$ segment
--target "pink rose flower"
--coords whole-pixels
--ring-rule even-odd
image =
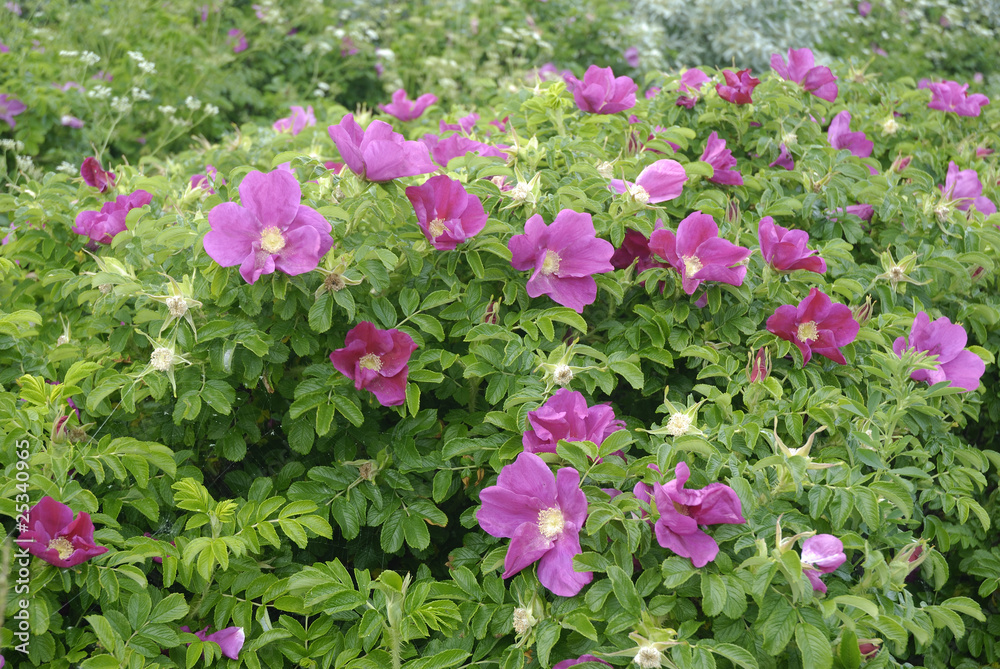
[[[775,224],[772,217],[766,216],[760,220],[758,230],[758,237],[763,259],[776,270],[783,271],[805,270],[823,274],[826,270],[826,262],[817,255],[818,251],[811,251],[807,249],[809,235],[805,231],[797,230],[791,230]]]
[[[329,126],[328,131],[345,163],[357,175],[370,181],[382,182],[404,177],[434,172],[438,169],[431,161],[427,147],[419,142],[406,140],[402,135],[393,131],[390,124],[374,119],[365,131],[356,122],[352,114],[346,114],[338,125]]]
[[[912,372],[910,378],[917,381],[924,381],[931,385],[945,381],[949,382],[950,386],[961,388],[967,393],[978,389],[981,378],[985,371],[985,363],[979,356],[965,348],[967,341],[967,333],[961,325],[952,323],[946,316],[930,322],[928,313],[921,311],[915,317],[908,337],[899,337],[894,341],[893,350],[900,358],[906,349],[925,352],[930,355],[937,356],[936,369],[929,370],[921,369]]]
[[[846,360],[839,349],[855,340],[860,328],[849,307],[841,304],[833,304],[828,296],[814,286],[798,306],[786,305],[779,307],[767,321],[767,330],[783,339],[793,342],[803,355],[803,367],[809,362],[813,353],[819,354],[839,364],[846,364]]]
[[[635,106],[638,86],[632,79],[626,76],[615,77],[611,67],[600,68],[592,64],[587,70],[582,80],[576,80],[572,92],[577,105],[580,110],[588,113],[605,114],[611,114],[630,109]]]
[[[347,333],[344,348],[333,351],[329,356],[335,368],[353,381],[356,390],[370,390],[382,406],[398,406],[404,404],[409,359],[418,346],[410,335],[397,329],[381,330],[369,321],[362,321]]]
[[[714,281],[737,286],[741,285],[748,269],[741,263],[749,257],[750,250],[718,237],[718,226],[710,215],[697,211],[689,215],[680,222],[676,234],[668,230],[655,230],[650,239],[649,249],[655,254],[666,259],[674,269],[681,273],[684,292],[691,296],[704,281]]]
[[[536,410],[528,412],[528,421],[531,428],[523,433],[524,451],[532,453],[555,453],[559,440],[574,441],[591,441],[599,446],[611,433],[625,428],[625,422],[616,419],[613,409],[605,404],[589,406],[581,393],[565,388],[561,388]]]
[[[99,212],[90,210],[81,212],[77,215],[72,231],[80,234],[89,236],[93,242],[104,244],[110,244],[114,236],[126,230],[126,217],[132,209],[144,206],[150,203],[152,198],[151,194],[143,190],[138,190],[131,194],[118,196],[114,202],[107,202],[103,204]]]
[[[716,89],[720,97],[734,104],[741,105],[752,103],[752,90],[760,83],[759,79],[753,77],[749,68],[735,73],[727,69],[723,70],[723,75],[725,79],[725,84],[717,84]]]
[[[291,132],[292,136],[296,136],[307,127],[316,126],[316,119],[311,104],[306,110],[299,106],[291,106],[291,116],[279,119],[272,126],[276,132]]]
[[[701,87],[706,83],[710,81],[710,77],[701,70],[697,68],[692,68],[687,70],[681,75],[678,90],[681,95],[676,102],[676,106],[683,106],[691,110],[700,98]]]
[[[91,156],[84,159],[80,171],[81,176],[86,184],[96,188],[103,193],[109,188],[113,186],[116,177],[113,172],[103,170],[102,166],[97,158]]]
[[[488,217],[479,198],[467,192],[460,182],[443,175],[430,177],[423,185],[407,187],[405,192],[413,207],[417,216],[418,224],[429,242],[438,250],[454,250],[458,244],[476,235],[485,227]]]
[[[815,66],[814,55],[810,48],[790,49],[788,53],[788,65],[780,54],[772,54],[771,59],[772,68],[784,79],[800,84],[804,90],[822,99],[832,102],[837,98],[838,92],[836,78],[828,67],[822,66]]]
[[[843,550],[843,544],[840,539],[828,534],[819,534],[804,540],[800,559],[803,570],[813,587],[814,591],[826,593],[827,587],[820,577],[821,574],[827,574],[834,571],[847,560]]]
[[[617,179],[611,179],[608,189],[621,194],[628,192],[639,202],[643,204],[655,204],[675,199],[682,193],[684,184],[687,180],[687,175],[683,167],[679,162],[668,159],[662,159],[653,163],[642,170],[634,183]]]
[[[48,496],[45,496],[28,511],[27,520],[28,529],[22,532],[17,540],[19,545],[33,555],[57,567],[66,568],[76,566],[92,558],[106,553],[108,549],[94,543],[94,527],[89,513],[81,511],[74,520],[74,513],[70,507]]]
[[[707,180],[717,184],[728,185],[740,185],[744,183],[741,174],[736,168],[737,162],[731,151],[726,146],[726,141],[719,138],[717,133],[713,131],[707,140],[706,145],[700,160],[709,163],[714,169],[714,175]]]
[[[428,107],[438,101],[437,96],[431,93],[427,93],[420,96],[414,101],[409,100],[405,89],[399,89],[392,94],[392,103],[387,105],[383,104],[377,105],[377,108],[384,113],[388,114],[404,122],[414,120],[420,117]]]

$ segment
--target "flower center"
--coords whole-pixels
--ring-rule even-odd
[[[640,204],[646,204],[650,199],[650,195],[646,189],[636,184],[631,190],[631,194],[635,201]]]
[[[376,354],[368,353],[361,357],[358,364],[361,368],[373,370],[377,372],[382,369],[382,362],[380,357]]]
[[[278,253],[285,247],[286,243],[284,238],[279,228],[273,226],[265,228],[261,231],[260,242],[262,250],[269,254],[274,254]]]
[[[547,276],[551,275],[559,271],[561,258],[558,254],[551,250],[547,250],[541,268],[541,274]]]
[[[682,515],[686,516],[690,515],[689,507],[685,505],[680,504],[676,502],[673,502],[674,509]]]
[[[563,514],[559,508],[552,507],[540,511],[538,517],[538,524],[540,533],[547,539],[551,540],[561,534],[564,528],[565,523]]]
[[[527,609],[523,608],[516,608],[513,613],[512,620],[514,629],[517,634],[523,634],[529,630],[535,622],[533,617]]]
[[[687,276],[692,277],[704,267],[702,263],[696,256],[690,255],[681,257],[684,264]]]
[[[65,560],[71,557],[75,550],[71,542],[65,536],[60,536],[53,539],[49,542],[48,547],[51,550],[55,550],[58,552],[60,559]]]
[[[443,220],[439,218],[435,218],[430,222],[428,226],[431,237],[435,239],[444,233],[446,228]]]
[[[678,437],[687,433],[690,429],[693,423],[692,418],[685,413],[678,412],[671,415],[666,427],[666,432],[672,436]]]
[[[643,669],[653,669],[661,666],[661,662],[662,656],[659,650],[652,646],[644,646],[640,648],[635,657],[635,663]]]
[[[804,343],[808,343],[817,339],[818,339],[818,329],[815,321],[808,321],[799,325],[797,331],[797,338]]]
[[[172,349],[165,347],[158,347],[151,353],[150,364],[155,370],[166,372],[172,368],[174,363],[174,354]]]
[[[554,381],[561,386],[565,386],[569,384],[575,376],[572,370],[568,365],[560,364],[555,367],[553,374]]]
[[[182,296],[171,296],[167,298],[166,303],[169,313],[173,316],[178,318],[184,316],[188,309],[186,301]]]

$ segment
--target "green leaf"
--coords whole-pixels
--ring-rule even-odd
[[[308,314],[308,322],[309,326],[314,332],[321,333],[328,331],[332,324],[333,302],[329,293],[323,293],[313,303],[310,307]]]
[[[189,608],[182,594],[176,593],[172,593],[157,603],[148,619],[149,624],[172,622],[180,619],[187,615]]]
[[[457,666],[470,656],[470,652],[459,649],[450,649],[430,656],[412,660],[407,662],[403,666],[404,669],[446,669]]]
[[[747,669],[758,669],[759,665],[755,657],[747,650],[737,645],[726,643],[719,643],[712,646],[708,647],[711,651],[726,658],[734,664]]]
[[[849,595],[842,595],[835,598],[833,601],[844,606],[851,606],[859,609],[865,612],[875,620],[879,619],[879,610],[876,604],[866,599],[859,596]]]
[[[643,603],[631,579],[622,568],[616,565],[610,565],[606,571],[611,581],[614,594],[624,610],[637,617],[643,609]]]
[[[803,657],[803,665],[812,669],[831,669],[833,662],[833,655],[830,642],[825,633],[808,623],[803,622],[795,625],[795,635],[796,643]]]
[[[785,600],[779,599],[771,612],[760,627],[758,631],[763,640],[763,648],[771,655],[777,655],[785,648],[795,632],[795,625],[797,617],[794,609]]]
[[[701,579],[702,603],[703,609],[706,615],[714,617],[721,613],[728,597],[727,589],[724,581],[718,574],[703,574]]]
[[[595,642],[599,640],[596,630],[590,619],[590,616],[582,611],[576,610],[566,616],[561,623],[563,627],[574,630],[585,637]]]
[[[839,659],[846,669],[859,669],[862,661],[857,635],[853,630],[845,629],[842,632],[838,651]]]
[[[562,629],[552,618],[542,620],[535,628],[536,650],[540,664],[544,667],[550,667],[549,657],[552,649],[560,637]]]

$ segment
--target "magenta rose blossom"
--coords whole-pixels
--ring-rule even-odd
[[[152,198],[151,194],[143,190],[138,190],[131,194],[118,196],[114,202],[107,202],[103,204],[99,212],[90,210],[81,212],[77,215],[72,231],[80,234],[89,236],[94,243],[110,244],[114,236],[126,230],[126,219],[129,211],[149,204]]]
[[[200,631],[194,633],[202,642],[214,642],[219,645],[223,656],[233,660],[237,660],[245,641],[245,631],[240,627],[229,627],[207,635],[208,626]],[[180,630],[184,632],[190,633],[190,629],[186,626],[181,626]]]
[[[709,163],[714,168],[714,175],[707,179],[714,183],[726,185],[740,185],[744,183],[740,172],[736,169],[737,161],[730,150],[726,148],[726,141],[719,138],[717,133],[713,131],[707,140],[706,145],[700,160]]]
[[[749,68],[735,73],[727,69],[722,71],[726,84],[716,84],[716,90],[720,97],[734,104],[741,105],[752,103],[751,96],[754,88],[760,83],[759,79],[753,77]]]
[[[578,536],[587,518],[587,499],[580,487],[580,473],[570,467],[559,469],[555,476],[542,459],[533,453],[521,452],[514,462],[504,467],[498,476],[497,485],[485,488],[480,494],[482,507],[475,513],[481,528],[491,536],[509,538],[511,542],[505,558],[503,578],[509,578],[537,561],[539,583],[557,595],[571,598],[593,579],[593,572],[575,572],[572,558],[582,552]]]
[[[422,186],[411,186],[406,188],[406,195],[413,206],[421,229],[428,240],[437,250],[454,250],[458,244],[476,235],[485,227],[488,217],[479,198],[467,192],[460,182],[443,175],[439,175],[428,179]]]
[[[675,469],[675,479],[665,484],[653,483],[653,493],[659,517],[654,526],[655,533],[659,544],[681,556],[690,558],[697,569],[716,559],[719,549],[717,542],[699,527],[704,525],[727,524],[742,524],[746,522],[742,515],[741,501],[733,489],[723,483],[713,483],[699,490],[688,490],[683,488],[690,476],[690,470],[686,462],[679,462]]]
[[[206,253],[222,267],[240,266],[240,275],[252,285],[262,275],[279,270],[291,276],[313,271],[321,259],[333,246],[330,223],[314,209],[300,204],[302,189],[291,172],[279,168],[267,173],[253,171],[247,174],[239,186],[241,205],[231,202],[220,203],[210,210],[208,218],[211,229],[202,240]]]
[[[688,180],[683,166],[679,162],[664,158],[653,163],[642,170],[634,183],[617,179],[612,179],[608,188],[620,194],[628,192],[639,202],[643,204],[654,204],[675,199],[682,193],[684,183]]]
[[[978,355],[965,349],[967,341],[967,333],[961,325],[952,323],[947,317],[938,318],[932,322],[926,312],[921,311],[914,319],[909,337],[898,337],[893,344],[893,350],[899,358],[907,348],[937,356],[937,368],[930,370],[921,369],[912,371],[910,378],[919,381],[924,381],[931,385],[947,380],[951,386],[962,388],[966,392],[975,391],[979,386],[981,377],[985,371],[985,363]]]
[[[633,262],[637,261],[636,273],[640,273],[652,267],[659,267],[668,268],[670,264],[653,259],[649,244],[650,240],[639,231],[627,229],[621,247],[617,248],[610,261],[615,269],[624,269],[630,266]],[[654,230],[664,228],[661,218],[657,219]]]
[[[192,175],[189,186],[193,189],[198,188],[206,190],[209,194],[216,194],[213,185],[218,176],[217,169],[209,163],[206,167],[206,173]],[[219,182],[223,185],[227,184],[225,178],[221,178]]]
[[[609,261],[615,250],[609,242],[597,238],[590,214],[562,209],[549,227],[538,213],[527,220],[524,234],[512,237],[507,245],[512,253],[512,265],[517,271],[534,270],[526,286],[529,297],[548,295],[557,303],[582,313],[584,307],[595,302],[597,289],[593,274],[609,272],[614,269]]]
[[[384,113],[388,114],[404,122],[414,120],[420,117],[428,107],[438,101],[437,96],[431,93],[424,94],[412,101],[408,99],[405,89],[399,89],[392,94],[392,104],[377,104],[377,108]]]
[[[115,175],[113,172],[104,170],[97,158],[91,156],[84,159],[80,171],[81,176],[86,184],[96,188],[102,193],[114,185]]]
[[[574,98],[579,109],[584,112],[600,114],[610,114],[630,109],[635,106],[638,86],[631,78],[624,76],[615,78],[611,67],[601,68],[595,65],[591,65],[584,74],[583,80],[576,80],[572,90]]]
[[[299,106],[291,106],[291,116],[279,119],[272,126],[276,132],[290,132],[294,137],[307,127],[316,126],[316,120],[313,108],[310,104],[306,110]]]
[[[795,165],[794,160],[787,147],[783,142],[780,146],[780,150],[778,158],[776,160],[769,164],[769,167],[781,167],[787,170],[795,170]]]
[[[633,46],[626,48],[623,55],[626,62],[630,67],[638,68],[640,64],[640,55],[637,47]]]
[[[236,28],[228,30],[226,41],[232,46],[233,53],[239,53],[246,50],[249,46],[243,31]]]
[[[741,264],[751,253],[748,248],[741,247],[718,237],[718,226],[710,215],[697,211],[689,215],[679,223],[676,235],[668,230],[655,230],[650,239],[649,249],[655,254],[666,259],[674,269],[681,273],[683,290],[691,296],[703,281],[713,281],[741,286],[748,268]]]
[[[776,53],[771,56],[771,66],[783,79],[800,84],[804,90],[822,99],[832,102],[837,98],[838,92],[836,78],[828,67],[822,66],[815,66],[814,55],[809,48],[789,49],[787,66],[784,57]]]
[[[767,330],[783,339],[791,342],[798,347],[803,357],[803,366],[809,362],[814,352],[840,364],[846,364],[846,360],[839,349],[854,341],[861,327],[854,318],[850,308],[841,304],[833,304],[828,296],[814,286],[798,306],[786,305],[779,307],[766,323]]]
[[[922,80],[917,88],[925,88],[932,91],[932,99],[928,104],[928,108],[948,112],[953,112],[960,116],[975,117],[980,116],[982,107],[988,105],[990,101],[986,95],[980,94],[967,95],[969,84],[960,84],[954,81],[933,82],[928,80]]]
[[[950,160],[944,185],[939,186],[940,190],[951,200],[956,201],[955,207],[962,211],[968,211],[971,206],[985,215],[996,213],[997,209],[991,200],[982,195],[983,187],[975,169],[959,170],[958,165]]]
[[[76,566],[92,558],[106,553],[109,549],[94,544],[94,527],[89,513],[81,511],[74,520],[74,513],[70,507],[48,496],[44,497],[28,511],[27,523],[28,529],[20,534],[17,542],[30,553],[55,566],[65,568]]]
[[[851,120],[851,115],[849,111],[845,110],[836,115],[832,120],[828,130],[828,140],[835,150],[846,149],[859,158],[868,158],[872,153],[874,145],[872,141],[868,140],[864,132],[850,132],[849,128]]]
[[[443,139],[429,133],[421,138],[420,142],[427,146],[434,161],[445,168],[452,159],[474,153],[480,156],[506,158],[507,156],[498,148],[462,135],[455,134]]]
[[[831,573],[847,560],[843,550],[843,544],[841,540],[829,534],[819,534],[804,540],[800,559],[803,570],[813,587],[814,591],[827,593],[827,587],[820,577],[823,574]]]
[[[357,175],[370,181],[383,182],[403,177],[429,173],[438,169],[431,161],[427,147],[419,142],[406,140],[402,135],[393,131],[390,124],[374,119],[365,131],[356,123],[352,114],[346,114],[339,125],[328,126],[328,131],[346,165]]]
[[[585,662],[596,662],[611,666],[610,664],[601,659],[589,654],[585,654],[575,659],[569,659],[561,661],[555,665],[554,665],[552,669],[570,669],[570,668]]]
[[[418,346],[409,334],[396,329],[380,330],[372,322],[362,321],[346,334],[344,348],[333,351],[329,356],[336,369],[354,381],[356,390],[369,390],[383,406],[396,406],[404,404],[409,359]]]
[[[678,90],[682,94],[676,101],[676,106],[683,106],[688,109],[692,109],[699,99],[701,86],[710,81],[710,77],[701,70],[697,68],[693,68],[687,70],[681,75]]]
[[[758,229],[758,237],[762,254],[764,261],[779,271],[792,271],[800,269],[815,272],[822,274],[826,271],[826,264],[824,260],[815,254],[819,252],[807,250],[809,235],[805,231],[797,230],[791,230],[775,224],[772,217],[766,216],[761,219]]]
[[[625,423],[615,418],[614,412],[610,406],[603,404],[588,407],[586,400],[581,393],[562,387],[538,409],[528,412],[528,419],[531,429],[523,433],[523,444],[526,452],[535,453],[555,453],[559,440],[576,441],[591,441],[599,446],[611,433],[625,428]]]
[[[442,119],[439,122],[439,132],[451,131],[469,133],[473,130],[476,124],[481,118],[479,114],[473,112],[466,116],[459,118],[457,123],[451,125]],[[494,120],[489,123],[498,127],[501,132],[505,132],[505,120]]]
[[[21,101],[7,94],[0,94],[0,120],[6,121],[12,130],[16,126],[16,122],[13,117],[22,113],[27,109],[26,105]]]

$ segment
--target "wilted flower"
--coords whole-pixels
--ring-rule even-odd
[[[378,109],[384,113],[388,114],[402,121],[410,121],[419,118],[428,107],[438,101],[437,96],[431,93],[427,93],[420,96],[414,101],[409,100],[405,89],[399,89],[392,94],[392,103],[387,105],[383,104],[377,105]]]
[[[44,497],[28,511],[27,522],[28,529],[20,534],[17,542],[30,553],[55,566],[63,568],[73,567],[108,551],[107,547],[97,546],[94,542],[94,528],[90,515],[82,511],[74,518],[74,513],[70,507],[48,496]]]
[[[714,174],[707,179],[714,183],[728,185],[743,185],[743,179],[740,173],[736,168],[737,162],[733,156],[731,150],[727,149],[725,140],[719,139],[718,135],[714,130],[707,139],[706,145],[700,160],[708,163],[714,168]]]
[[[573,567],[573,557],[581,553],[579,534],[587,518],[587,499],[580,487],[580,475],[574,468],[561,468],[554,476],[543,460],[533,453],[523,452],[500,472],[496,485],[485,488],[480,494],[482,506],[475,514],[480,525],[490,536],[511,538],[511,543],[505,558],[503,578],[508,578],[537,561],[539,582],[556,595],[568,597],[575,595],[594,578],[592,572],[576,572]]]
[[[479,198],[467,192],[460,182],[443,175],[438,175],[427,180],[423,185],[406,187],[406,195],[414,208],[421,229],[431,244],[438,250],[453,250],[460,243],[476,235],[485,227],[488,217]]]
[[[638,86],[631,78],[624,76],[615,78],[611,67],[601,68],[595,65],[591,65],[584,74],[583,80],[576,80],[572,92],[577,105],[581,111],[599,114],[610,114],[629,109],[635,106]]]
[[[339,125],[329,125],[328,131],[345,163],[356,174],[370,181],[383,182],[402,177],[435,172],[437,167],[431,162],[427,147],[419,142],[406,140],[401,134],[394,132],[390,124],[377,120],[372,121],[366,130],[362,130],[354,119],[353,114],[346,114]]]
[[[684,461],[675,466],[675,479],[665,484],[653,483],[653,492],[659,517],[654,527],[659,544],[679,555],[690,558],[697,569],[714,560],[720,549],[715,540],[698,526],[720,524],[742,524],[746,522],[742,515],[741,501],[733,489],[723,483],[713,483],[699,490],[688,490],[683,488],[690,476],[690,469]]]
[[[80,169],[80,175],[88,185],[97,188],[100,192],[104,192],[113,185],[116,177],[114,173],[104,170],[97,158],[91,156],[84,159]]]
[[[768,331],[796,345],[803,355],[803,366],[809,362],[813,353],[817,353],[840,364],[846,364],[846,360],[839,349],[854,341],[861,327],[854,318],[850,308],[841,304],[833,304],[828,296],[814,286],[798,306],[786,305],[780,306],[767,321]]]
[[[997,208],[990,199],[982,195],[983,187],[975,169],[960,170],[955,162],[950,160],[945,183],[939,187],[945,198],[949,200],[954,208],[963,211],[968,211],[970,207],[973,207],[986,216],[997,212]]]
[[[822,274],[826,271],[826,262],[817,255],[818,251],[810,251],[807,247],[809,236],[805,231],[797,230],[791,230],[775,224],[772,217],[766,216],[761,219],[758,229],[758,237],[762,254],[764,261],[779,271],[792,271],[801,269]]]
[[[710,77],[701,70],[697,68],[692,68],[687,70],[681,75],[678,88],[678,92],[682,94],[676,101],[676,105],[685,107],[689,109],[693,108],[699,99],[701,87],[706,83],[710,81]]]
[[[616,419],[613,409],[604,403],[588,407],[586,400],[581,393],[561,388],[538,409],[528,412],[528,421],[531,428],[523,433],[523,444],[526,452],[535,453],[555,453],[559,440],[574,441],[591,441],[599,446],[611,433],[625,428],[625,422]]]
[[[208,626],[202,630],[194,633],[202,642],[216,642],[220,647],[222,655],[233,660],[237,660],[245,641],[245,631],[240,627],[229,627],[207,635]],[[179,629],[184,632],[190,633],[190,629],[186,626],[183,626]]]
[[[205,235],[203,243],[206,253],[222,267],[240,266],[240,275],[252,285],[263,274],[269,274],[277,270],[293,276],[315,270],[321,258],[333,247],[330,223],[314,209],[300,204],[302,189],[291,172],[277,168],[269,173],[254,171],[247,174],[239,186],[241,206],[231,201],[216,205],[207,216],[212,229]]]
[[[369,390],[383,406],[396,406],[404,404],[409,359],[418,346],[410,335],[397,329],[381,330],[369,321],[362,321],[348,332],[345,339],[345,347],[332,352],[329,357],[335,368],[353,381],[356,390]]]
[[[836,78],[828,67],[822,66],[815,66],[814,54],[809,48],[788,49],[788,64],[786,65],[784,57],[776,53],[771,56],[771,64],[773,69],[784,79],[800,84],[804,90],[822,99],[832,102],[836,99],[838,92]]]
[[[95,243],[110,244],[114,236],[126,230],[126,217],[132,209],[144,206],[150,203],[152,198],[151,194],[143,190],[138,190],[131,194],[118,196],[114,202],[107,202],[103,204],[99,212],[90,210],[81,212],[76,216],[73,232],[89,236]]]
[[[308,127],[315,126],[316,120],[311,104],[306,110],[299,106],[291,106],[291,116],[279,119],[272,126],[276,132],[286,132],[290,131],[293,136],[298,135],[304,128]]]
[[[16,127],[16,122],[13,117],[24,112],[27,108],[25,104],[19,100],[14,98],[8,94],[0,94],[0,120],[6,121],[12,129]]]
[[[713,281],[741,286],[747,270],[741,263],[750,256],[750,250],[718,237],[718,226],[710,215],[695,211],[679,223],[676,235],[668,230],[655,230],[650,239],[649,249],[655,254],[666,259],[674,269],[681,273],[683,290],[691,296],[703,281]]]
[[[800,559],[803,571],[816,591],[827,593],[827,587],[820,577],[821,574],[827,574],[833,572],[846,561],[843,544],[841,540],[829,534],[819,534],[806,539],[803,543]]]
[[[985,363],[979,356],[965,348],[967,341],[967,333],[960,324],[954,324],[946,317],[938,318],[932,322],[926,312],[921,311],[915,317],[908,337],[898,337],[893,344],[893,350],[900,358],[906,349],[925,352],[929,355],[936,356],[936,369],[919,369],[912,372],[909,378],[919,381],[924,381],[931,385],[947,380],[951,386],[961,388],[966,392],[975,391],[979,386],[981,377],[985,371]]]
[[[620,194],[627,192],[640,204],[655,204],[675,199],[682,193],[684,183],[688,180],[683,166],[679,162],[667,159],[663,159],[653,163],[642,170],[634,183],[617,179],[612,179],[608,188]]]
[[[953,112],[961,116],[974,117],[980,116],[982,107],[991,103],[987,96],[979,93],[968,95],[967,91],[970,85],[952,81],[934,82],[923,79],[917,87],[932,90],[932,99],[928,104],[928,108],[948,112]]]
[[[755,87],[760,83],[759,79],[753,77],[749,68],[735,73],[727,69],[723,70],[723,75],[725,79],[725,84],[716,84],[716,90],[720,97],[734,104],[741,105],[752,103],[751,95]]]
[[[512,265],[517,271],[534,270],[526,286],[529,297],[549,295],[554,301],[582,313],[583,308],[596,300],[597,288],[593,274],[609,272],[613,270],[610,260],[615,248],[608,242],[597,238],[590,214],[563,209],[557,215],[551,226],[546,226],[541,216],[536,214],[526,221],[524,234],[511,237],[508,246],[512,253]]]

